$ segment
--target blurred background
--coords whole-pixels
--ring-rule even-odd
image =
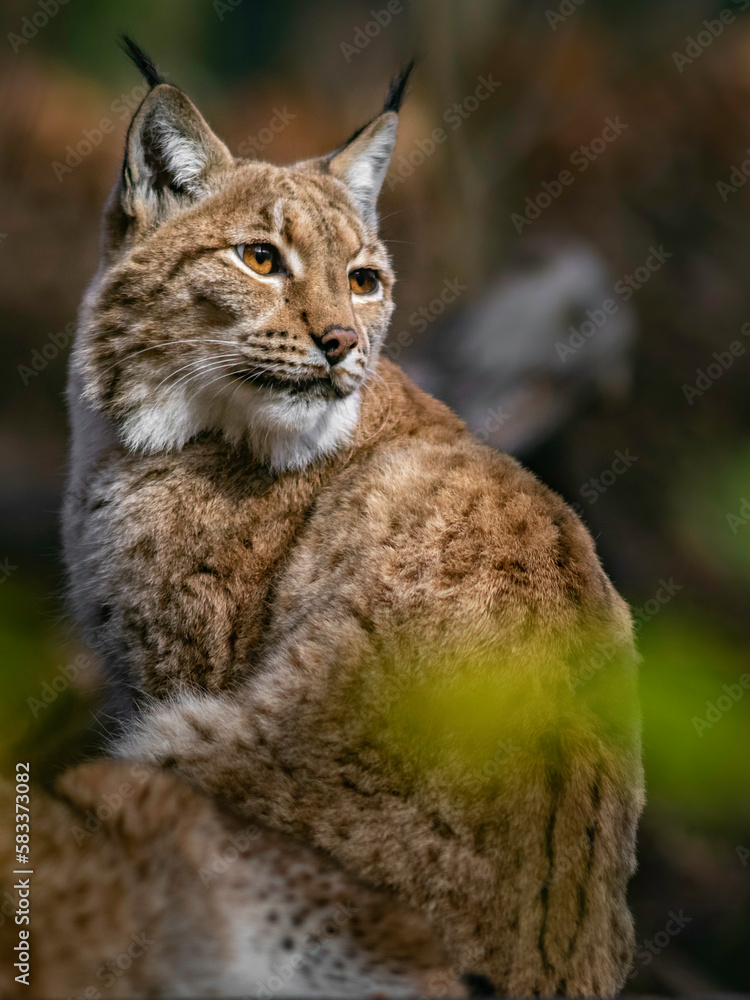
[[[282,163],[329,151],[378,110],[391,74],[414,54],[420,59],[380,208],[398,275],[398,307],[386,352],[423,386],[458,409],[482,439],[519,457],[575,506],[594,534],[605,566],[635,611],[641,651],[648,804],[642,828],[639,871],[631,886],[639,946],[631,991],[670,995],[750,988],[750,689],[750,534],[750,184],[750,0],[508,0],[329,0],[262,5],[254,0],[38,0],[4,0],[0,38],[0,408],[0,636],[4,661],[0,767],[9,776],[16,760],[31,760],[38,779],[47,781],[96,745],[108,721],[98,714],[97,665],[77,643],[63,613],[58,518],[68,436],[63,394],[69,345],[78,302],[97,263],[98,214],[118,169],[128,120],[144,92],[138,75],[116,46],[119,31],[131,33],[171,81],[185,88],[233,151]]]

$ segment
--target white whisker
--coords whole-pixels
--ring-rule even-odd
[[[156,387],[154,391],[156,392],[166,382],[171,378],[188,368],[194,367],[202,363],[204,359],[193,359],[185,365],[168,374]],[[237,357],[233,354],[226,354],[222,355],[217,355],[208,360],[214,361],[222,359],[227,359]]]
[[[204,374],[208,374],[223,367],[230,367],[246,361],[240,357],[235,355],[221,361],[211,362],[207,362],[200,367],[197,371],[183,375],[169,388],[174,389],[181,384],[186,386],[189,382],[199,378]]]
[[[211,386],[222,379],[244,374],[246,367],[232,372],[224,372],[204,385],[197,387],[194,397],[198,393],[207,390]],[[223,389],[223,385],[217,393],[216,392],[209,402],[209,404],[213,402]]]
[[[167,342],[161,342],[131,353],[125,355],[108,367],[102,371],[102,375],[106,374],[114,368],[126,361],[143,353],[165,347],[178,345],[193,344],[210,344],[231,347],[237,350],[240,345],[236,342],[221,341],[220,340],[202,339],[184,339]]]

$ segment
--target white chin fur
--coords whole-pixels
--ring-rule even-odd
[[[135,414],[125,421],[124,433],[127,446],[133,450],[141,450],[149,453],[179,449],[203,430],[219,430],[233,445],[245,442],[253,455],[276,471],[301,470],[322,457],[335,453],[351,441],[359,419],[360,391],[356,390],[343,399],[325,400],[307,400],[302,396],[288,397],[271,389],[244,386],[225,398],[220,394],[217,398],[214,388],[205,396],[174,392],[158,404],[140,403]]]

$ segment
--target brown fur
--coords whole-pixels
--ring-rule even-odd
[[[465,992],[445,965],[445,958],[424,920],[394,900],[347,877],[329,859],[257,824],[241,826],[181,780],[136,764],[98,762],[69,771],[58,783],[57,798],[32,788],[33,860],[31,879],[31,968],[28,987],[16,981],[18,928],[4,907],[0,935],[0,991],[4,997],[120,997],[254,995],[291,994],[342,996],[375,991],[402,996],[448,989],[457,997]],[[11,831],[5,829],[0,852],[6,898],[15,897]],[[0,798],[3,817],[13,815],[13,789],[2,784]],[[263,953],[262,960],[243,959],[241,947]]]
[[[133,168],[110,202],[103,268],[86,300],[73,366],[74,465],[66,508],[66,543],[75,614],[121,689],[170,700],[130,722],[125,752],[178,771],[233,808],[325,849],[355,875],[389,889],[429,918],[458,968],[488,975],[501,991],[518,995],[611,995],[623,982],[632,956],[633,932],[625,897],[643,795],[631,626],[627,609],[602,571],[587,531],[567,506],[514,461],[478,444],[455,416],[377,356],[392,309],[392,274],[358,181],[357,164],[382,153],[395,113],[387,110],[337,156],[286,168],[233,160],[182,98],[158,97],[162,84],[137,114],[128,149]],[[156,194],[141,182],[143,123],[178,108],[183,130],[209,148],[204,172]],[[228,257],[231,246],[251,238],[294,247],[301,273],[272,285],[244,274]],[[330,446],[306,452],[304,422],[290,435],[274,437],[283,407],[309,404],[315,414],[343,404],[355,418]],[[208,404],[200,367],[191,396],[171,386],[172,373],[223,352],[225,343],[241,374],[216,387],[221,405]],[[347,371],[327,366],[316,345],[324,329],[338,325],[357,332]],[[356,258],[380,272],[382,297],[360,302],[348,290],[347,272]]]

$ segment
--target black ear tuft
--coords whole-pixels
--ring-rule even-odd
[[[141,73],[151,88],[165,82],[163,77],[159,74],[153,62],[145,52],[130,38],[123,34],[121,37],[121,46],[136,67]]]
[[[409,64],[396,75],[391,83],[383,108],[383,113],[391,111],[398,113],[399,112],[405,96],[409,79],[415,65],[415,61],[413,58]]]
[[[390,112],[394,112],[398,114],[406,94],[408,81],[415,65],[415,60],[413,60],[393,78],[381,112],[377,116],[355,131],[340,148],[344,148],[358,138],[380,115]]]

